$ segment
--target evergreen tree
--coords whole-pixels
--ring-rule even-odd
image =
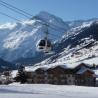
[[[25,72],[25,67],[22,65],[20,65],[18,69],[18,73],[15,79],[16,79],[16,81],[23,83],[25,83],[27,79]]]

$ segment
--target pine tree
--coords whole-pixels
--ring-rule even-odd
[[[15,79],[16,79],[16,81],[23,83],[25,83],[27,79],[25,72],[25,67],[22,65],[20,65],[18,69],[18,73]]]

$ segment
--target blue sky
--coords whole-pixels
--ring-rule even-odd
[[[19,8],[24,10],[29,13],[33,15],[31,16],[35,15],[41,11],[46,11],[50,13],[60,17],[65,21],[74,20],[83,19],[98,18],[98,0],[1,0],[4,1]],[[4,12],[5,13],[21,20],[23,20],[28,19],[23,16],[15,13],[0,5],[0,12]],[[5,16],[1,15],[0,16],[0,24],[8,22],[13,22],[16,20],[13,20]]]

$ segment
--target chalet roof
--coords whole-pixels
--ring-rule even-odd
[[[78,70],[76,74],[82,74],[87,71],[89,71],[93,73],[94,73],[94,71],[88,68],[86,68],[82,67],[79,71]]]
[[[52,63],[54,64],[49,64],[45,65],[35,66],[31,68],[32,67],[28,68],[25,68],[27,72],[28,71],[34,71],[38,69],[41,69],[45,71],[46,70],[50,69],[51,68],[52,69],[58,67],[58,66],[63,68],[66,69],[73,69],[80,65],[81,64],[83,63],[76,63],[72,64],[58,63]],[[84,64],[84,65],[89,66],[88,64]]]

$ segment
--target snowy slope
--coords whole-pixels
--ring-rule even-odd
[[[45,61],[49,63],[54,62],[61,62],[69,64],[69,63],[84,62],[84,61],[89,63],[92,64],[98,64],[98,37],[98,22],[96,21],[97,22],[82,23],[84,24],[78,27],[70,29],[72,30],[67,31],[67,35],[64,35],[61,41],[57,42],[55,45],[56,54],[51,57]],[[95,59],[97,60],[94,60]]]
[[[91,87],[87,87],[71,86],[61,86],[55,85],[39,84],[22,84],[24,85],[20,84],[22,85],[18,84],[11,84],[13,85],[4,86],[6,85],[1,85],[0,88],[0,98],[14,98],[12,97],[17,98],[98,98],[98,92],[97,94],[98,88],[96,87],[97,88]]]

